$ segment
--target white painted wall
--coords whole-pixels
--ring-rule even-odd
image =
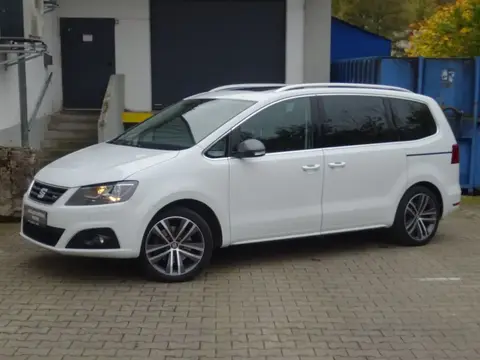
[[[58,33],[56,17],[54,13],[45,14],[44,23],[44,40],[49,48],[49,52],[54,56],[55,65],[47,69],[44,66],[43,56],[26,62],[27,92],[28,114],[29,119],[33,112],[36,103],[47,75],[49,71],[54,71],[54,76],[52,82],[37,115],[40,119],[32,124],[31,138],[33,147],[38,147],[41,139],[37,136],[42,134],[44,126],[44,116],[61,109],[61,75],[59,61],[59,55],[60,47],[56,34]],[[18,72],[17,65],[8,68],[0,67],[0,145],[7,146],[21,146]],[[24,6],[24,30],[27,35],[30,33],[30,23],[29,18],[31,14],[31,0],[23,0]],[[12,54],[10,58],[14,58],[17,56]]]
[[[57,11],[58,17],[99,18],[114,18],[118,20],[115,32],[116,73],[125,75],[125,86],[126,92],[125,96],[126,108],[135,111],[151,111],[151,89],[150,32],[149,0],[59,0],[60,7]]]
[[[125,100],[126,108],[133,111],[151,111],[151,87],[150,25],[149,0],[59,0],[60,7],[55,11],[46,15],[44,21],[44,40],[47,44],[54,63],[46,70],[43,64],[43,57],[27,62],[27,80],[29,115],[31,114],[45,79],[49,71],[53,71],[53,80],[40,109],[39,116],[48,115],[61,109],[62,103],[61,58],[59,22],[59,17],[103,17],[118,19],[115,32],[116,72],[125,75]],[[287,0],[286,29],[286,83],[329,81],[330,63],[331,0]],[[0,66],[0,133],[5,129],[12,128],[6,136],[0,134],[0,145],[16,146],[20,144],[18,86],[17,67],[12,67],[5,71]],[[24,4],[25,33],[30,34],[30,8],[31,0],[22,0]],[[38,124],[34,124],[33,133],[41,131],[43,124],[40,120]]]
[[[43,100],[38,115],[39,118],[48,115],[61,109],[62,105],[62,87],[60,56],[60,48],[58,23],[56,15],[54,12],[45,14],[44,19],[43,40],[47,46],[48,52],[53,58],[53,65],[45,68],[43,56],[26,62],[27,76],[27,98],[30,118],[40,94],[42,88],[49,73],[53,72],[53,77],[47,92]],[[24,6],[24,25],[26,35],[30,34],[30,6]],[[24,3],[32,2],[28,0],[24,0]]]
[[[331,26],[331,0],[305,0],[305,10],[304,51],[304,82],[329,82],[330,78],[330,70]]]
[[[289,84],[299,83],[303,82],[304,72],[304,48],[305,12],[305,0],[286,0],[286,70],[285,81]]]
[[[6,69],[2,66],[0,66],[0,130],[8,128],[19,122],[18,103],[19,102],[18,95],[18,84],[17,67],[11,67]],[[13,59],[13,56],[8,57]]]

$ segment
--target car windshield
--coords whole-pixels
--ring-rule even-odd
[[[189,148],[195,145],[203,139],[228,121],[254,104],[256,102],[243,100],[227,99],[192,99],[181,101],[163,110],[145,121],[130,129],[108,143],[114,144],[152,149],[171,150],[181,150]]]

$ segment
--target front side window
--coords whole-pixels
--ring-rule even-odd
[[[256,102],[243,100],[229,99],[191,99],[181,101],[155,115],[144,122],[128,130],[110,142],[112,144],[131,146],[145,148],[167,150],[181,150],[189,148],[195,145],[221,126],[253,105]]]
[[[433,135],[437,131],[435,121],[427,105],[426,104],[404,99],[390,99],[393,113],[393,122],[398,129],[400,140],[405,141],[421,139]]]
[[[290,151],[303,150],[310,147],[312,138],[311,134],[312,124],[311,99],[307,97],[287,100],[272,105],[253,116],[237,129],[238,135],[237,145],[241,142],[248,139],[256,139],[264,143],[267,153],[285,152]]]
[[[323,131],[323,143],[324,147],[334,147],[358,145],[389,142],[398,140],[398,136],[389,121],[388,111],[383,98],[372,96],[344,95],[333,95],[331,96],[322,96],[321,101],[324,118]]]

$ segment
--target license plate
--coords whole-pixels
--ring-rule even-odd
[[[24,221],[26,221],[34,225],[41,227],[46,227],[47,225],[47,212],[40,210],[34,208],[26,205],[24,208]]]

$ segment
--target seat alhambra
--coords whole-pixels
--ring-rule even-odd
[[[46,166],[37,173],[24,198],[21,232],[22,237],[41,247],[66,255],[113,258],[138,258],[149,277],[161,281],[176,282],[191,279],[200,273],[209,262],[214,249],[243,244],[374,229],[387,229],[399,243],[412,246],[425,245],[435,236],[440,220],[459,206],[461,194],[459,183],[459,149],[449,124],[441,108],[434,99],[395,87],[357,84],[242,84],[226,86],[183,99],[113,139],[72,153]]]

